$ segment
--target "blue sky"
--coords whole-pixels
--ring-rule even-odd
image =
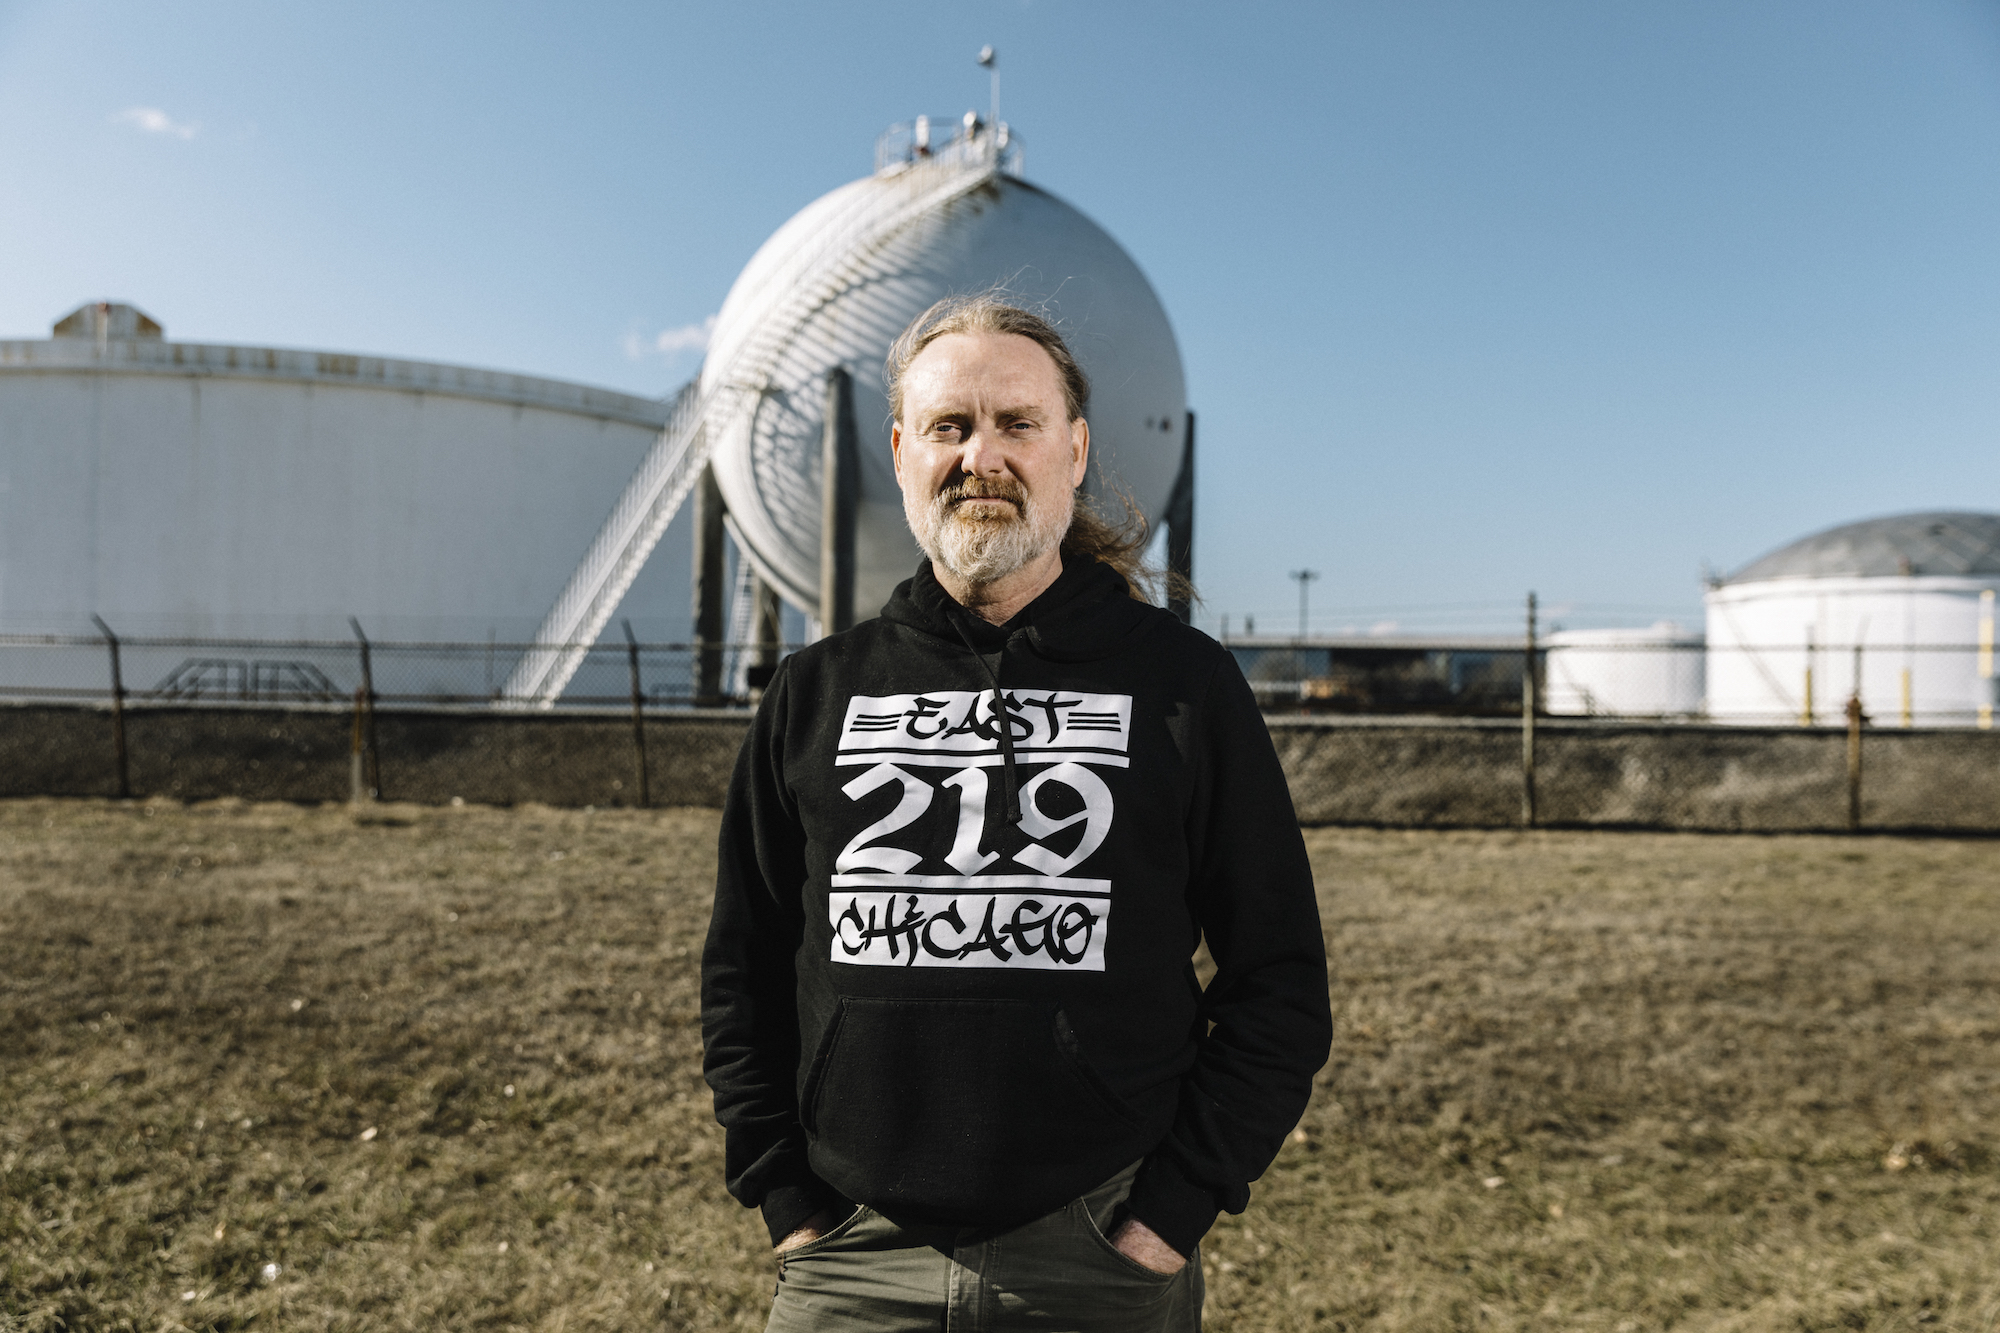
[[[1028,176],[1091,214],[1134,253],[1174,319],[1201,428],[1197,568],[1210,622],[1295,624],[1294,568],[1312,567],[1315,627],[1484,628],[1508,623],[1530,587],[1570,625],[1698,618],[1701,562],[1728,570],[1817,527],[1895,510],[2000,506],[2000,7],[1947,0],[1673,3],[1081,4],[371,5],[0,3],[0,336],[41,336],[53,318],[87,298],[133,300],[181,339],[330,348],[494,366],[662,395],[698,365],[698,331],[758,243],[813,197],[869,170],[874,137],[892,121],[986,103],[980,44],[1001,50],[1004,114],[1028,141]]]

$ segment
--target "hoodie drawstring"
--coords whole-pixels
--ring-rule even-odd
[[[1022,817],[1014,746],[1010,720],[1005,711],[998,671],[973,644],[963,625],[954,616],[953,624],[964,644],[985,669],[992,683],[993,715],[998,728],[1003,762],[1003,799],[1004,817],[1007,823],[1018,825]],[[1004,643],[998,658],[1004,660]]]

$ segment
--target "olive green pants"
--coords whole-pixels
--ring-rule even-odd
[[[1103,1234],[1112,1214],[1129,1193],[1136,1164],[1064,1208],[1000,1235],[898,1225],[864,1206],[818,1240],[779,1256],[779,1276],[767,1333],[1043,1333],[1198,1333],[1204,1293],[1199,1251],[1176,1275],[1156,1274],[1114,1250]]]

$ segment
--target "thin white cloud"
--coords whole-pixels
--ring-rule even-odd
[[[111,119],[114,123],[129,125],[145,133],[166,135],[190,141],[199,132],[199,123],[183,123],[175,121],[159,108],[135,106],[115,114]]]
[[[717,315],[712,314],[698,324],[692,324],[662,331],[655,339],[655,347],[660,353],[669,355],[688,350],[705,350],[717,322]]]
[[[672,358],[684,352],[705,350],[716,325],[718,316],[712,314],[701,322],[664,330],[650,337],[636,331],[628,332],[623,339],[624,351],[628,358],[636,361],[654,355]]]

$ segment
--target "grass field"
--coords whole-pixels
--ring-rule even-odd
[[[713,813],[259,806],[0,801],[0,1329],[696,1329],[760,1326],[773,1278],[760,1226],[721,1191],[719,1138],[700,1079],[695,967],[712,869]],[[2000,842],[1320,830],[1309,833],[1335,974],[1336,1052],[1302,1124],[1240,1218],[1225,1218],[1204,1246],[1214,1330],[2000,1329]]]

